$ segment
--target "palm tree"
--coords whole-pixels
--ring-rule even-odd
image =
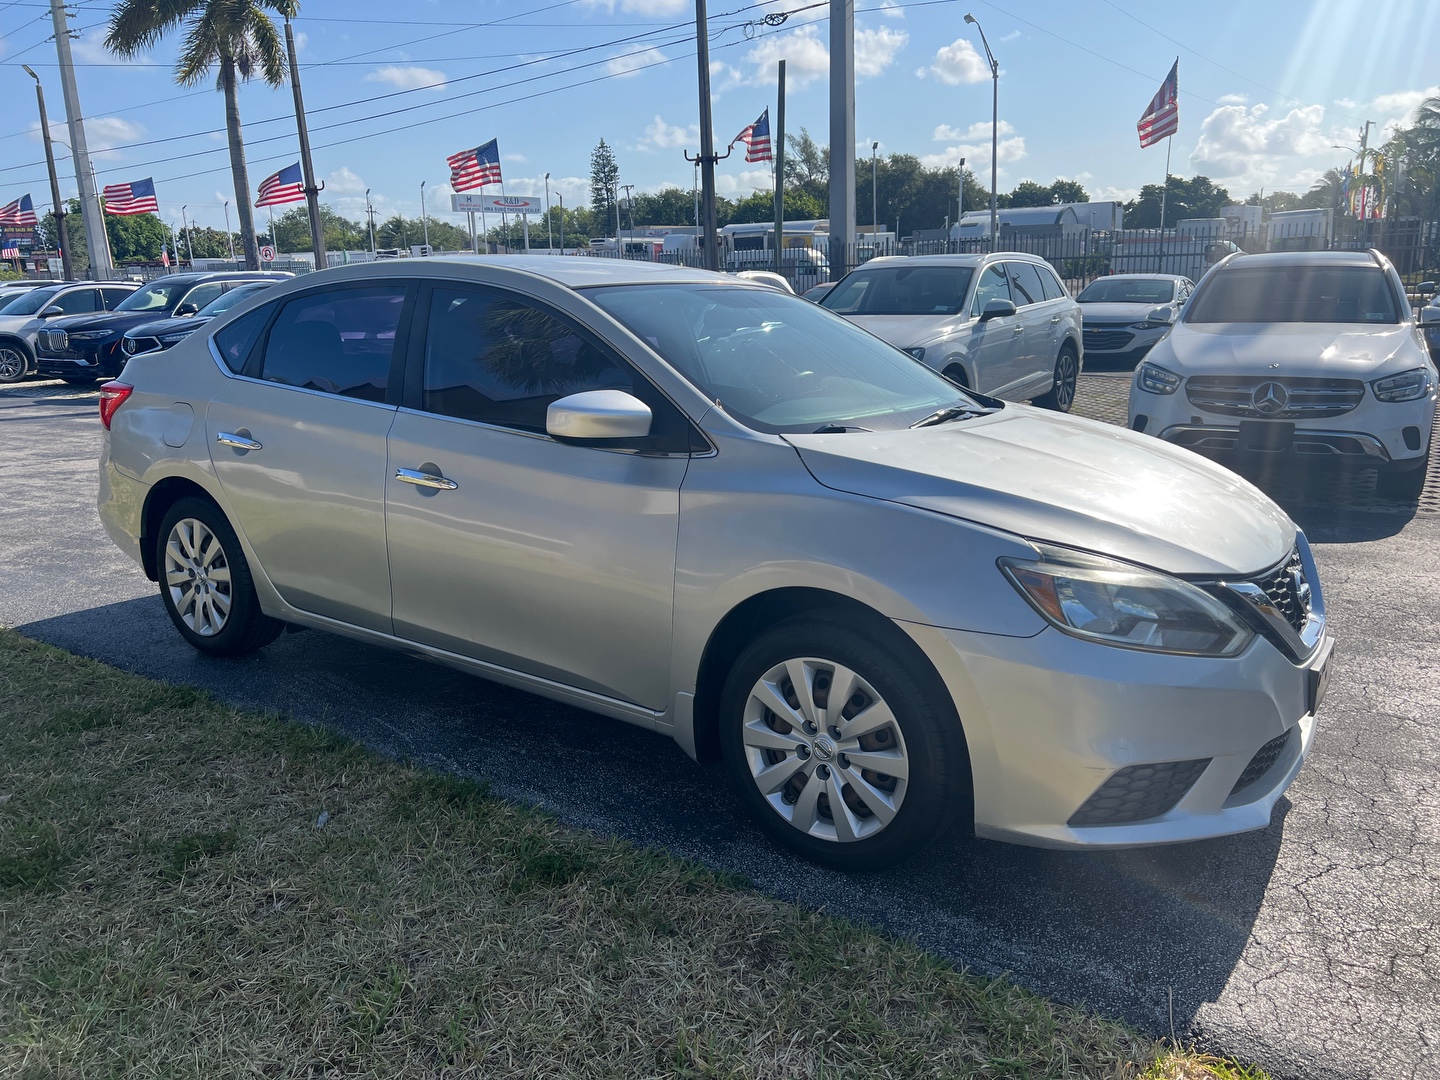
[[[282,86],[286,78],[286,55],[279,34],[266,9],[289,20],[298,12],[297,0],[120,0],[111,17],[105,46],[120,56],[131,57],[150,48],[173,29],[184,27],[185,35],[174,78],[182,86],[196,85],[214,66],[220,68],[216,86],[224,93],[229,152],[246,268],[259,270],[259,258],[238,104],[238,83],[258,76],[271,87]]]

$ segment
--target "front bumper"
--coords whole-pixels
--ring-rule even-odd
[[[71,342],[63,353],[49,351],[43,345],[37,348],[36,367],[40,374],[65,378],[115,378],[129,358],[120,350],[120,335],[115,335],[112,339],[95,342]]]
[[[1238,658],[1214,659],[1146,653],[1084,642],[1050,628],[1024,639],[902,624],[932,660],[954,697],[971,752],[976,833],[984,837],[1044,847],[1120,848],[1196,840],[1266,828],[1273,807],[1298,772],[1313,743],[1316,722],[1308,702],[1317,692],[1310,665],[1329,655],[1331,638],[1323,637],[1305,662],[1294,664],[1260,636]],[[1179,780],[1178,800],[1154,816],[1108,824],[1084,824],[1096,816],[1080,812],[1118,775],[1156,783],[1155,769]]]

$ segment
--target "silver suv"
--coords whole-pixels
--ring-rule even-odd
[[[775,838],[808,856],[842,866],[873,866],[901,857],[954,822],[987,836],[1050,846],[1118,846],[1186,840],[1263,827],[1311,746],[1330,652],[1321,590],[1304,536],[1272,501],[1224,469],[1150,437],[1013,403],[977,400],[913,359],[806,300],[724,275],[616,259],[438,257],[342,268],[274,286],[167,350],[136,355],[103,391],[99,513],[112,538],[146,569],[182,638],[207,654],[232,655],[263,647],[292,623],[419,655],[671,736],[692,757],[722,760],[742,800]]]
[[[1027,254],[1008,252],[979,255],[946,255],[876,258],[849,273],[821,300],[821,304],[912,355],[966,388],[1009,400],[1029,400],[1048,408],[1070,411],[1083,359],[1080,308],[1045,260]]]

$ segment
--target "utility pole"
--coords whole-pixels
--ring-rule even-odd
[[[94,166],[92,161],[90,169],[91,189],[96,195],[96,199],[101,208],[101,235],[103,239],[103,260],[105,264],[113,268],[114,262],[106,221],[103,201],[99,197],[100,188]]]
[[[285,32],[300,148],[303,179],[309,216],[316,271],[325,269],[327,265],[323,227],[321,220],[318,199],[320,188],[316,183],[306,120],[293,30],[290,18],[285,18]],[[258,250],[252,253],[247,246],[246,257],[247,269],[258,269]]]
[[[697,63],[699,92],[700,154],[694,159],[685,151],[686,160],[699,162],[702,191],[702,242],[706,269],[719,270],[718,233],[715,182],[715,165],[720,158],[715,154],[711,105],[708,28],[706,0],[696,0]]]
[[[547,239],[547,253],[553,255],[554,242],[552,222],[551,218],[550,189],[549,185],[550,173],[546,172],[544,177],[545,185],[546,209]]]
[[[854,0],[830,0],[830,139],[829,216],[831,277],[844,273],[856,232],[855,153],[856,136],[855,109]]]
[[[998,62],[994,57],[982,28],[972,14],[967,13],[964,18],[965,22],[975,25],[981,37],[992,76],[992,153],[990,215],[991,219],[989,251],[995,251],[998,240],[998,195],[997,191],[998,175]],[[1162,204],[1162,245],[1163,243],[1163,202]],[[1168,149],[1167,151],[1167,185],[1168,183]]]
[[[778,63],[778,93],[777,104],[775,156],[775,272],[783,274],[784,173],[786,72],[786,61],[782,58]]]
[[[228,211],[229,200],[224,200],[224,213],[226,224],[226,232],[230,255],[230,260],[235,263],[236,260],[233,233],[231,232]]]
[[[376,249],[374,226],[374,210],[370,200],[370,191],[372,190],[367,188],[365,193],[366,203],[366,211],[369,229],[370,245],[372,257],[375,255]],[[472,235],[473,233],[473,214],[472,216]]]
[[[194,260],[190,224],[187,215],[188,203],[182,206],[182,227],[185,236],[188,259],[192,269]]]
[[[427,256],[429,254],[428,227],[428,219],[425,206],[425,189],[427,181],[422,180],[420,191],[421,213],[423,236],[423,243],[425,247]]]
[[[564,219],[563,193],[557,190],[556,195],[557,200],[560,206],[560,224],[559,233],[561,254],[564,254]]]
[[[21,68],[35,80],[39,116],[53,203],[57,237],[62,263],[62,277],[66,280],[74,280],[70,251],[70,247],[65,224],[66,212],[60,193],[42,85],[37,74],[26,64]]]
[[[632,193],[635,185],[629,184],[620,185],[626,192],[625,208],[630,216],[630,226],[631,238],[633,241],[635,226],[633,208],[633,198]]]
[[[92,175],[84,129],[83,114],[78,95],[70,47],[70,34],[63,0],[50,0],[60,74],[75,175],[79,190],[83,224],[87,241],[92,276],[98,279],[108,279],[114,269],[108,259],[104,222],[97,194],[93,189],[87,190],[85,178]]]

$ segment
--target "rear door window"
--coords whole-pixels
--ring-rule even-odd
[[[1051,300],[1065,298],[1067,294],[1065,289],[1053,271],[1048,267],[1039,267],[1039,272],[1046,299]]]
[[[390,285],[326,289],[296,297],[284,305],[267,336],[259,376],[266,381],[375,402],[385,402],[396,341],[408,292],[406,285]]]
[[[1044,302],[1046,298],[1040,275],[1033,264],[1021,262],[1007,263],[1010,273],[1012,294],[1018,307]]]
[[[275,305],[271,304],[254,310],[228,323],[215,333],[213,339],[216,348],[226,366],[237,374],[243,371],[254,347],[275,310]]]

